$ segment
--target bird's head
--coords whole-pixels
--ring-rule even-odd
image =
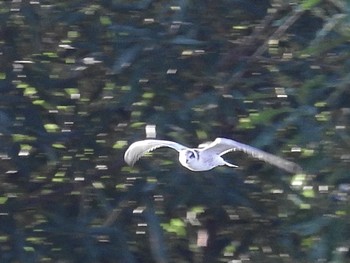
[[[181,150],[179,154],[179,160],[180,162],[183,166],[188,168],[192,166],[190,165],[198,161],[199,157],[199,155],[198,150],[191,149],[187,149],[185,150]]]

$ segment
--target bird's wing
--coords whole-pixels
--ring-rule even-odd
[[[241,151],[253,157],[271,164],[276,166],[289,172],[294,173],[302,172],[302,168],[297,164],[279,157],[263,151],[253,147],[230,139],[222,138],[217,138],[217,139],[208,146],[207,146],[205,150],[213,154],[223,155],[230,151]]]
[[[147,139],[149,140],[144,140],[135,142],[131,144],[125,153],[124,158],[125,161],[128,165],[133,166],[136,162],[139,159],[146,153],[154,150],[161,147],[169,147],[179,151],[183,149],[184,149],[188,148],[184,146],[175,142],[164,140],[159,140]]]

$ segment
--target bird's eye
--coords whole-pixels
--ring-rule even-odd
[[[194,152],[190,152],[189,157],[191,159],[195,158],[195,156]]]

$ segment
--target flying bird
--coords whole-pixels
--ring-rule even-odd
[[[179,162],[185,167],[193,171],[207,171],[219,166],[239,167],[224,160],[222,156],[231,151],[241,151],[253,157],[271,164],[291,173],[297,173],[302,171],[302,168],[297,164],[253,147],[230,139],[222,138],[216,138],[214,141],[201,147],[195,148],[189,148],[176,142],[165,140],[148,139],[135,142],[131,144],[125,153],[124,158],[125,162],[129,165],[132,166],[146,153],[161,147],[168,147],[174,149],[179,152]]]

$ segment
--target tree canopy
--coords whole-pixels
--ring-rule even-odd
[[[343,0],[216,0],[173,0],[169,1],[143,0],[126,1],[120,0],[67,1],[0,1],[0,185],[0,262],[157,262],[331,262],[349,262],[350,122],[349,84],[350,58],[350,2]],[[143,158],[133,167],[127,166],[122,157],[130,143],[147,137],[171,140],[193,147],[219,137],[231,138],[295,162],[304,168],[304,173],[291,174],[237,152],[227,153],[226,158],[240,167],[236,168],[221,167],[207,172],[196,173],[187,170],[178,163],[176,152],[170,149],[160,149]]]

